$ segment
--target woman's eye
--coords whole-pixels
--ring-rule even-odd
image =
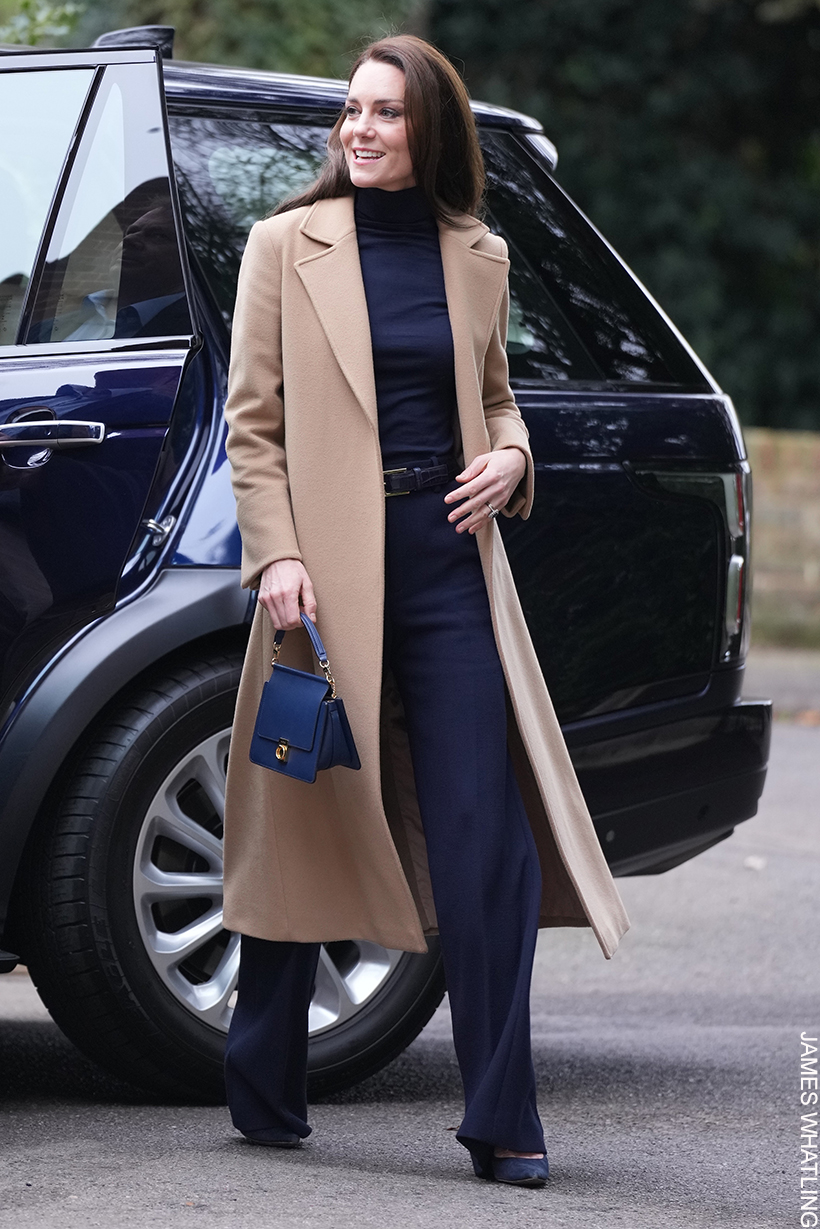
[[[388,119],[399,118],[401,113],[391,108],[385,107],[380,110],[379,115]],[[348,104],[343,109],[343,114],[346,118],[350,118],[360,113],[358,108],[352,104]]]

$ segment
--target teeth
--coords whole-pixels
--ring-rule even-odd
[[[358,160],[377,160],[383,156],[383,154],[379,152],[371,153],[367,153],[363,151],[353,151]]]

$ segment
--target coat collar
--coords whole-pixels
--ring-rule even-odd
[[[354,196],[347,196],[317,201],[310,209],[299,229],[310,238],[329,245],[335,244],[351,231],[355,233]],[[457,215],[458,227],[438,223],[440,233],[445,232],[457,238],[467,247],[471,247],[488,232],[488,226],[468,214]]]
[[[304,235],[322,246],[294,264],[346,380],[378,436],[378,414],[368,313],[359,257],[352,195],[319,201],[310,208],[299,228]],[[465,406],[475,399],[477,376],[506,284],[508,260],[474,246],[489,231],[487,226],[469,215],[461,215],[465,224],[459,228],[438,223],[444,281],[454,343],[456,390],[465,457],[480,453],[485,436],[483,418],[465,422]]]

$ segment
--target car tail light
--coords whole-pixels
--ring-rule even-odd
[[[745,533],[746,527],[746,511],[745,507],[746,503],[744,488],[744,476],[741,472],[734,475],[735,487],[735,494],[737,505],[739,529],[741,533]]]
[[[743,613],[745,582],[744,570],[745,560],[741,555],[733,554],[729,561],[726,588],[725,623],[727,634],[730,638],[737,635],[741,629],[743,618]]]
[[[725,661],[744,657],[747,650],[750,630],[749,609],[751,492],[751,472],[748,463],[743,463],[743,468],[736,473],[723,475],[725,502],[725,521],[727,533],[727,568],[724,615],[724,641],[720,658]]]
[[[704,499],[716,505],[719,510],[723,527],[723,556],[726,561],[724,578],[723,617],[720,625],[719,662],[728,663],[743,659],[748,648],[749,632],[751,495],[752,491],[750,466],[742,461],[738,468],[729,472],[703,471],[630,466],[630,471],[640,483],[675,494]]]

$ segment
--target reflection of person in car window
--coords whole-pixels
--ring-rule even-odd
[[[78,309],[35,327],[29,335],[28,341],[64,341],[95,340],[118,337],[163,336],[190,332],[190,322],[185,297],[173,217],[170,204],[162,203],[151,208],[133,221],[124,233],[120,259],[119,288],[103,288],[87,295]]]

